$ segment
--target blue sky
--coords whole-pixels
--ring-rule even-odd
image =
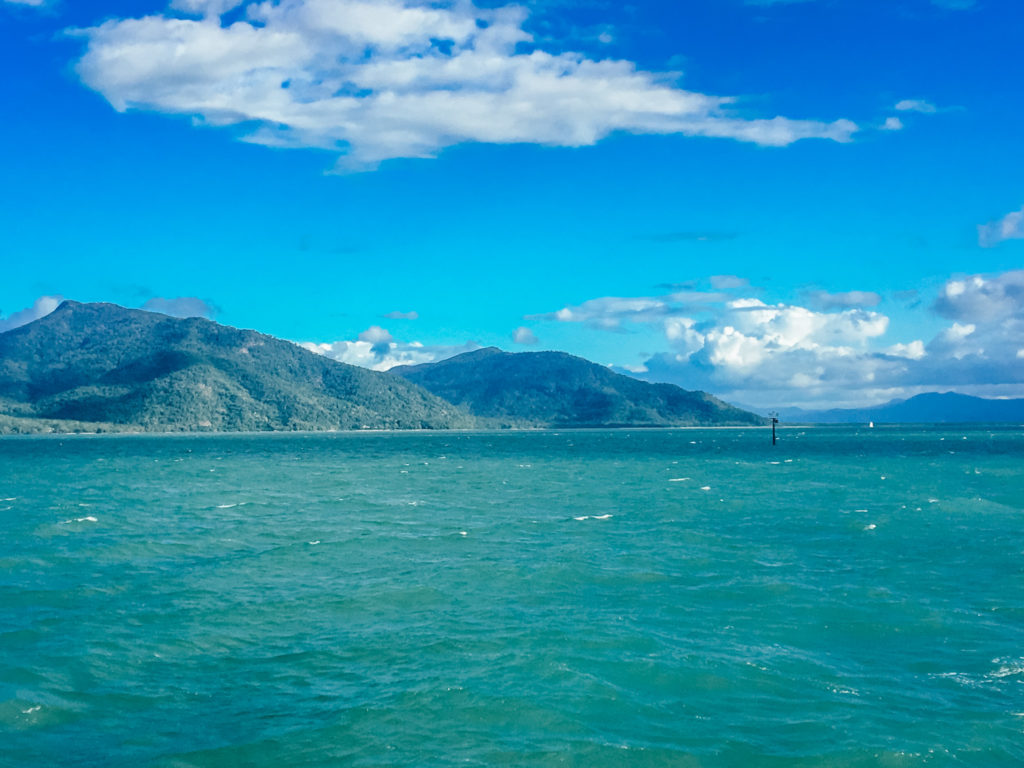
[[[643,0],[534,0],[525,4],[381,0],[174,0],[93,2],[0,0],[3,119],[0,123],[0,330],[52,310],[57,296],[205,316],[287,338],[339,359],[380,369],[492,344],[511,350],[561,349],[650,378],[705,390],[758,407],[861,404],[940,389],[992,396],[1024,396],[1024,153],[1020,151],[1024,71],[1019,49],[1024,7],[1012,0]]]

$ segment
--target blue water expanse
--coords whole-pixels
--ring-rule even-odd
[[[0,447],[0,764],[15,766],[450,766],[996,766],[1024,764],[1024,428],[856,428],[784,429],[775,449],[765,429],[69,437],[3,438]]]

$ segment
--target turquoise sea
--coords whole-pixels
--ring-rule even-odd
[[[765,429],[0,438],[0,764],[7,766],[1003,766],[1024,764],[1024,427],[843,428],[785,429],[776,448]]]

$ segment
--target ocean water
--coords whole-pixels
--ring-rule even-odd
[[[786,428],[774,449],[766,429],[703,430],[0,438],[0,765],[11,766],[1005,766],[1024,764],[1024,428]]]

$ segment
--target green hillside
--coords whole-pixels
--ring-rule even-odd
[[[672,426],[725,425],[752,425],[766,423],[762,417],[727,404],[703,392],[688,391],[671,384],[653,384],[622,375],[584,359],[560,352],[507,353],[492,347],[463,354],[440,362],[392,369],[392,373],[420,385],[434,394],[465,409],[492,426],[530,427]]]
[[[395,377],[332,361],[287,342],[255,332],[228,327],[200,318],[183,319],[106,304],[84,304],[66,301],[49,316],[0,335],[0,432],[109,430],[178,431],[344,430],[365,428],[434,429],[474,426],[473,419],[419,387]]]

